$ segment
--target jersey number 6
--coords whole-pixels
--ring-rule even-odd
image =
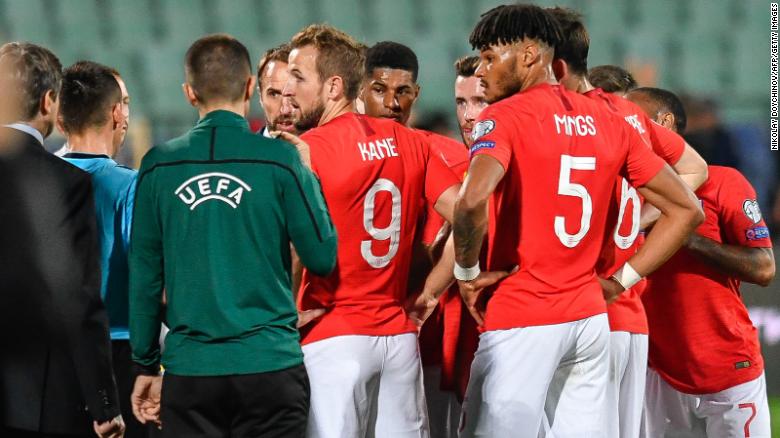
[[[367,193],[364,202],[363,224],[366,231],[374,240],[385,240],[390,239],[389,252],[383,256],[378,256],[374,255],[371,248],[373,240],[363,240],[361,243],[361,254],[368,264],[374,268],[382,268],[388,265],[397,252],[399,247],[401,222],[401,193],[397,186],[391,181],[384,178],[380,178],[374,184]],[[388,226],[384,228],[376,228],[374,225],[374,215],[375,201],[376,195],[381,191],[386,191],[390,193],[392,201],[391,216],[391,220]]]
[[[636,189],[631,186],[626,179],[622,178],[621,197],[617,226],[614,231],[614,241],[617,247],[624,250],[629,248],[634,242],[639,233],[640,221],[640,213],[641,203],[638,195]],[[625,214],[626,207],[629,200],[632,202],[632,223],[631,230],[628,236],[621,236],[620,230]]]

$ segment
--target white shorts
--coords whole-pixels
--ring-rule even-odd
[[[636,334],[623,331],[612,331],[610,335],[610,361],[609,384],[607,391],[607,399],[609,430],[607,436],[611,438],[635,438],[639,436],[643,411],[648,351],[648,336],[643,334]]]
[[[671,387],[653,369],[648,369],[647,378],[644,427],[643,436],[651,438],[663,437],[686,438],[708,437],[727,438],[745,437],[756,438],[771,438],[770,417],[766,392],[766,383],[764,374],[752,381],[741,384],[713,394],[697,395],[684,394]]]
[[[304,361],[311,384],[310,410],[307,429],[307,438],[429,438],[428,427],[417,336],[414,332],[395,336],[339,336],[303,345]]]
[[[451,391],[444,391],[440,389],[441,379],[441,366],[425,366],[423,370],[425,394],[428,412],[428,419],[430,427],[430,438],[456,438],[458,433],[458,426],[460,418],[461,408],[460,404],[455,393]]]
[[[534,438],[547,435],[556,437],[601,438],[606,435],[606,391],[609,371],[608,362],[609,328],[607,314],[601,314],[585,319],[567,323],[487,332],[481,335],[478,349],[473,363],[461,420],[461,437],[505,437]]]

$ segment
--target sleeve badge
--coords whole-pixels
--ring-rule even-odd
[[[472,141],[476,141],[480,138],[488,134],[494,130],[496,125],[495,121],[491,119],[487,119],[479,122],[475,124],[472,134]]]
[[[748,218],[755,224],[759,223],[762,219],[762,215],[758,204],[756,200],[752,199],[746,199],[743,203],[743,211]]]

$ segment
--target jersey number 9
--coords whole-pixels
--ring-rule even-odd
[[[389,249],[388,253],[382,256],[376,256],[372,251],[372,240],[363,240],[361,243],[361,254],[368,264],[374,268],[382,268],[388,265],[399,249],[401,222],[401,193],[397,186],[391,181],[384,178],[379,178],[369,190],[365,197],[364,204],[363,224],[366,231],[374,240],[390,240]],[[392,201],[391,220],[388,226],[384,228],[375,228],[374,223],[375,199],[377,194],[382,191],[390,192]]]

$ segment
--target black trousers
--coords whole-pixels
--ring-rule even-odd
[[[301,438],[305,436],[309,410],[310,386],[304,364],[296,367],[273,372],[246,375],[201,377],[179,376],[167,372],[163,378],[161,419],[163,427],[162,436],[168,438]]]
[[[27,431],[9,428],[0,427],[0,435],[4,438],[93,438],[97,435],[93,433],[89,435],[72,435],[48,434],[37,432]]]
[[[139,422],[132,413],[131,396],[136,376],[133,372],[133,368],[131,356],[131,349],[128,340],[111,340],[113,367],[118,390],[120,408],[122,416],[126,426],[124,438],[151,438],[159,435],[155,427],[150,424],[144,425]]]

